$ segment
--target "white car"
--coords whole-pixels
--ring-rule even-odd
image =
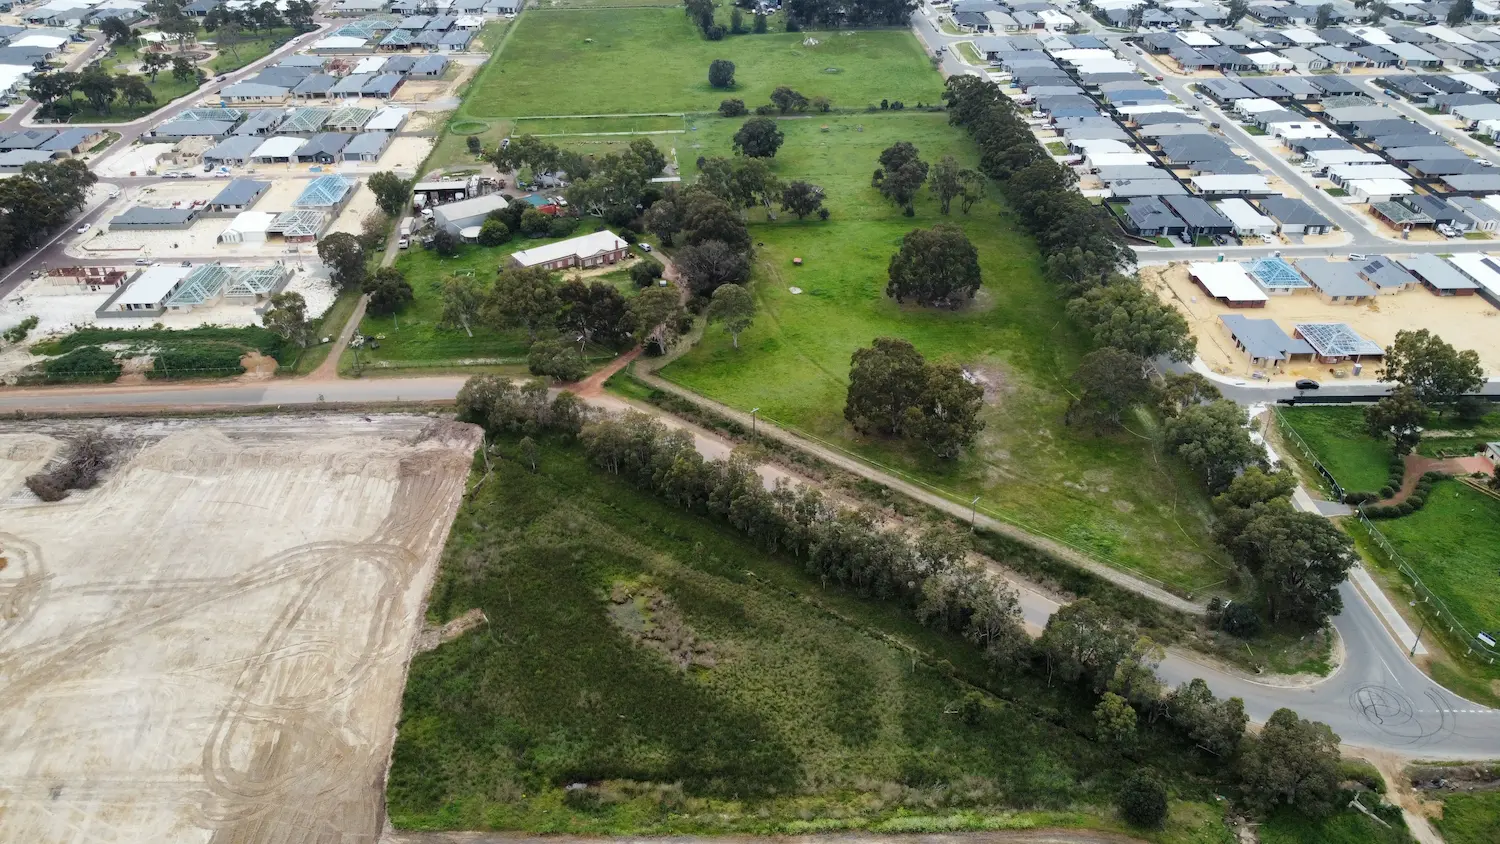
[[[170,172],[162,175],[162,178],[167,179],[176,179],[180,178],[180,174],[176,172]]]
[[[91,229],[91,225],[87,223],[83,223],[76,228],[76,232],[80,234],[86,233]]]

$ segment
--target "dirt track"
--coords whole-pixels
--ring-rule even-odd
[[[373,842],[383,819],[383,779],[422,606],[479,437],[478,428],[416,416],[327,416],[115,423],[106,427],[129,445],[99,488],[42,505],[19,482],[44,463],[65,423],[13,425],[0,438],[0,620],[0,840],[47,842]]]

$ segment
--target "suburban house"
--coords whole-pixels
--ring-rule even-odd
[[[466,229],[481,226],[490,213],[503,209],[509,204],[501,193],[491,193],[444,204],[433,208],[433,215],[436,225],[454,234],[460,234]]]
[[[1254,319],[1238,314],[1220,314],[1219,321],[1237,348],[1248,356],[1251,367],[1274,368],[1299,359],[1310,360],[1315,351],[1307,341],[1289,336],[1271,319]]]
[[[1195,262],[1189,264],[1189,276],[1204,293],[1221,304],[1233,308],[1261,308],[1267,304],[1268,296],[1251,278],[1241,264],[1224,262],[1219,263]]]
[[[510,259],[515,265],[523,267],[545,267],[552,270],[559,270],[574,267],[594,267],[618,262],[630,254],[628,244],[611,231],[606,230],[514,253]]]

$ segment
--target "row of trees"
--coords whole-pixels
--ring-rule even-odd
[[[788,553],[819,579],[865,597],[893,601],[929,627],[958,636],[980,649],[995,672],[1033,670],[1094,697],[1092,732],[1096,740],[1125,749],[1135,745],[1142,722],[1162,724],[1206,755],[1239,786],[1245,806],[1266,813],[1284,805],[1315,817],[1336,809],[1340,792],[1338,739],[1325,725],[1304,720],[1288,709],[1275,712],[1259,736],[1246,734],[1248,719],[1241,699],[1218,700],[1201,679],[1167,691],[1155,671],[1163,650],[1128,624],[1087,599],[1058,609],[1035,644],[1025,634],[1015,591],[971,560],[969,538],[949,525],[931,525],[914,534],[883,529],[873,514],[841,508],[813,487],[779,483],[768,491],[754,468],[739,456],[708,462],[697,451],[692,434],[633,411],[621,416],[592,413],[567,391],[548,402],[544,383],[517,385],[505,378],[473,377],[458,396],[459,417],[484,424],[489,430],[533,435],[552,430],[578,439],[593,464],[689,511],[725,521],[770,553]],[[1160,825],[1168,804],[1160,779],[1148,774],[1131,778],[1121,796],[1121,812],[1141,825]]]
[[[792,112],[804,112],[810,109],[823,113],[830,111],[833,105],[831,100],[823,95],[810,98],[783,85],[772,92],[770,103],[756,106],[754,110],[757,116],[767,116]],[[737,98],[729,98],[721,101],[718,110],[719,116],[729,118],[746,116],[750,111],[743,99]]]
[[[78,109],[73,94],[81,94],[90,107],[98,114],[108,114],[115,100],[120,100],[127,106],[156,103],[156,97],[144,77],[127,74],[112,75],[96,64],[88,67],[82,72],[60,71],[40,73],[31,78],[28,95],[39,103],[38,114],[46,118],[62,120],[74,115]],[[189,60],[171,61],[174,77],[185,80],[193,78],[201,72]],[[168,64],[162,59],[147,64],[153,82],[157,73]]]
[[[852,356],[844,418],[860,433],[902,437],[920,443],[939,458],[952,459],[971,443],[985,424],[978,417],[983,398],[983,389],[965,378],[962,370],[952,363],[929,363],[909,342],[900,338],[877,338],[870,347],[856,350]]]
[[[909,142],[901,141],[883,150],[879,157],[880,167],[873,172],[872,183],[887,199],[904,208],[906,216],[914,216],[913,203],[923,184],[927,184],[932,195],[938,202],[942,214],[949,214],[954,200],[959,199],[961,212],[967,214],[974,204],[982,200],[986,195],[985,179],[978,171],[961,167],[953,156],[945,156],[934,166],[922,160],[916,147]]]

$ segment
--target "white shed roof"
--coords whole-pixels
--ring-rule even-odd
[[[249,232],[266,232],[278,215],[270,212],[252,211],[245,211],[235,216],[221,234],[221,239],[224,234],[232,232],[244,233]]]
[[[1414,190],[1409,182],[1393,179],[1352,179],[1344,182],[1344,186],[1353,194],[1367,196],[1400,196],[1413,194]]]

